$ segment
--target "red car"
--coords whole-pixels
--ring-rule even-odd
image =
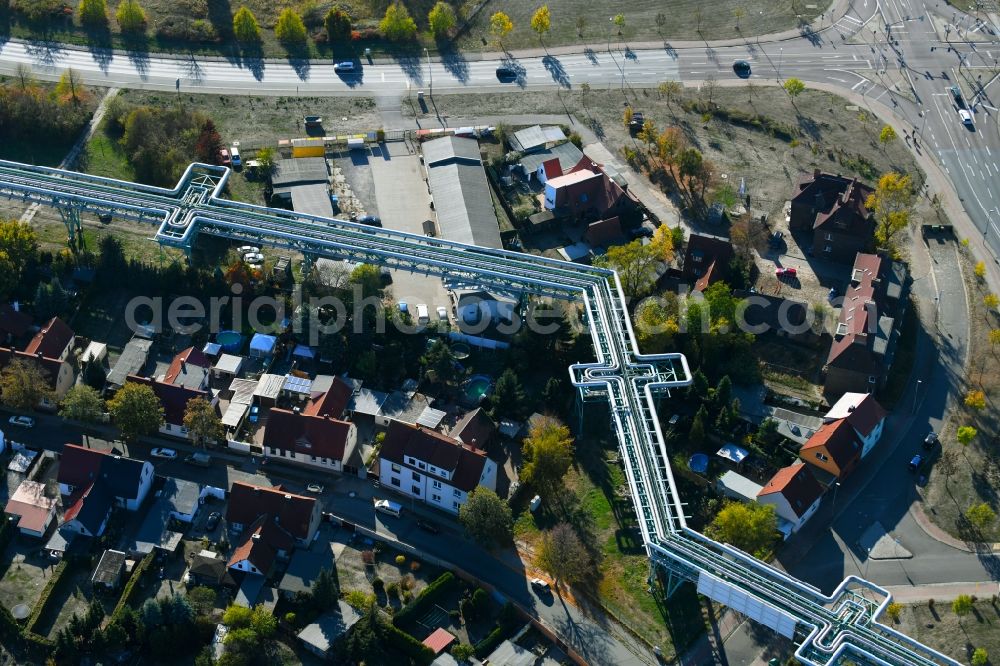
[[[231,158],[229,150],[226,148],[221,148],[218,154],[217,160],[219,164],[227,167],[231,165]]]
[[[775,273],[776,277],[780,278],[785,277],[793,278],[797,276],[797,269],[793,267],[783,267],[777,266],[775,269]]]

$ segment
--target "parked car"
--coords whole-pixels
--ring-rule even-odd
[[[249,245],[245,245],[238,248],[238,252],[242,255],[250,253],[256,253],[260,252],[260,248],[256,246]]]
[[[248,264],[252,266],[259,265],[263,263],[264,257],[262,253],[258,252],[250,252],[243,255],[243,260]]]
[[[374,503],[375,510],[395,517],[399,517],[402,511],[402,506],[398,503],[387,500],[376,500]]]
[[[551,588],[548,582],[539,578],[533,578],[529,580],[531,586],[538,594],[551,594]]]
[[[221,512],[211,512],[206,521],[205,526],[206,531],[211,531],[215,529],[218,525],[221,519]]]
[[[231,148],[231,165],[233,169],[239,171],[242,167],[242,161],[239,150],[238,146],[235,142]]]
[[[334,71],[338,73],[350,73],[355,71],[355,63],[351,61],[344,61],[334,64]]]
[[[371,226],[382,227],[382,223],[381,219],[377,216],[369,215],[364,215],[357,219],[359,223]]]
[[[932,450],[938,445],[939,441],[938,435],[934,431],[930,431],[926,436],[923,442],[923,448],[926,450]]]
[[[448,320],[448,313],[447,309],[443,306],[438,306],[436,309],[439,320],[446,321]]]
[[[923,465],[924,461],[924,457],[920,454],[915,454],[911,459],[908,465],[909,470],[915,473],[919,471]]]
[[[324,490],[324,486],[320,484],[316,483],[311,483],[306,486],[307,492],[314,494],[322,494]]]
[[[797,275],[797,269],[793,267],[788,267],[776,266],[775,271],[776,277],[780,278],[784,277],[791,278],[795,278]]]
[[[654,236],[654,230],[646,226],[641,225],[632,229],[629,233],[632,238],[636,239],[644,237],[651,238]]]
[[[150,456],[154,457],[173,460],[177,458],[177,453],[174,449],[159,447],[157,447],[151,450]]]
[[[439,534],[440,530],[438,526],[431,522],[424,520],[417,520],[416,525],[421,529],[432,534]]]
[[[407,302],[403,301],[399,301],[398,304],[398,308],[401,313],[406,314],[409,312]]]
[[[218,153],[217,160],[222,166],[227,166],[227,167],[231,165],[231,158],[230,151],[226,148],[221,148]]]
[[[185,457],[184,461],[188,464],[207,468],[211,466],[212,458],[208,453],[196,452]]]
[[[12,416],[8,421],[10,425],[15,426],[27,428],[31,428],[36,424],[33,418],[21,415],[16,416]]]
[[[752,72],[750,63],[745,60],[738,60],[733,63],[733,69],[736,75],[740,78],[749,78]]]

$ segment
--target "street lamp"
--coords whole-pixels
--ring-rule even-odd
[[[783,47],[779,47],[779,58],[777,70],[777,77],[776,81],[780,83],[781,78],[780,73],[782,61],[783,53]]]
[[[433,84],[431,62],[428,49],[425,46],[424,51],[427,58],[428,69],[429,81],[429,93],[432,97],[433,93]]]
[[[922,384],[922,380],[917,379],[916,386],[914,396],[913,412],[915,413],[917,406],[917,401],[919,393],[920,388]]]
[[[835,509],[837,497],[837,493],[841,485],[839,481],[834,483],[834,488],[833,501],[831,507],[831,509],[834,515],[831,520],[835,519],[836,515],[835,514]]]
[[[612,26],[614,22],[614,17],[609,17],[608,43],[608,50],[609,54],[611,53],[610,44]]]

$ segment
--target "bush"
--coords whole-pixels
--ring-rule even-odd
[[[398,583],[392,582],[394,583],[389,583],[386,587],[386,594],[390,597],[397,597],[398,599],[400,589]]]
[[[69,568],[67,560],[62,560],[56,567],[53,573],[46,583],[39,597],[25,626],[25,633],[34,633],[34,629],[45,609],[54,590],[64,577]]]
[[[375,591],[379,593],[383,592],[385,588],[385,584],[383,580],[377,577],[372,580],[372,586]]]
[[[472,603],[475,611],[478,615],[483,616],[487,613],[489,605],[489,594],[482,588],[477,588],[470,599]]]
[[[497,625],[488,636],[481,641],[475,644],[474,649],[474,653],[478,658],[483,659],[493,652],[502,641],[504,637],[505,631],[503,627]]]
[[[410,570],[413,572],[419,571],[421,567],[421,563],[417,561],[412,561],[409,566]]]
[[[460,605],[460,612],[462,617],[469,621],[474,618],[476,613],[475,608],[471,600],[467,598],[461,600]]]
[[[395,560],[396,565],[402,565],[405,563],[406,559],[404,555],[401,554],[396,556],[394,562]]]
[[[446,572],[425,588],[413,601],[409,603],[394,616],[393,623],[397,626],[403,625],[408,621],[413,620],[431,604],[456,586],[457,580],[452,572]]]
[[[388,644],[404,653],[414,661],[418,665],[425,666],[431,663],[435,657],[433,650],[408,634],[389,624],[387,628],[387,639]]]
[[[126,605],[130,604],[132,598],[136,592],[139,583],[146,573],[151,568],[154,557],[154,554],[151,550],[136,566],[131,576],[127,582],[112,614],[112,621],[116,619],[120,616]]]

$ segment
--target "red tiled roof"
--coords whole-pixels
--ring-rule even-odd
[[[450,644],[456,640],[456,636],[443,628],[438,628],[421,642],[431,649],[435,655],[439,654],[445,650]]]
[[[552,179],[563,175],[562,167],[558,158],[553,158],[546,161],[542,164],[546,179]]]
[[[758,497],[779,492],[786,498],[790,506],[797,516],[801,517],[823,493],[823,489],[805,464],[797,463],[779,470],[759,492]]]
[[[302,413],[311,416],[329,416],[338,419],[342,417],[353,393],[353,387],[337,376],[326,392],[318,395],[312,396],[308,404],[303,408]]]
[[[178,425],[183,424],[184,414],[189,401],[199,397],[208,399],[210,393],[200,390],[192,389],[179,385],[175,385],[133,375],[128,377],[126,381],[144,384],[151,387],[163,407],[165,422],[169,424]]]
[[[343,461],[347,444],[348,437],[352,427],[351,423],[327,417],[298,414],[285,409],[275,408],[269,412],[264,434],[263,446],[272,447],[308,455]]]
[[[694,285],[695,291],[703,291],[714,282],[725,279],[728,275],[730,262],[734,256],[733,245],[725,239],[699,234],[691,234],[688,239],[683,267],[685,278],[689,280],[697,278]]]
[[[623,238],[623,234],[620,219],[616,216],[607,219],[594,222],[589,225],[585,233],[585,239],[591,246],[607,246],[613,244]]]
[[[25,479],[18,487],[8,502],[5,508],[5,513],[19,516],[18,527],[36,532],[42,532],[47,526],[54,513],[56,500],[45,496],[45,484]]]
[[[846,421],[858,432],[866,438],[872,431],[886,416],[886,412],[870,393],[861,399],[850,414],[846,417]]]
[[[441,469],[451,471],[454,478],[445,481],[454,487],[469,493],[479,484],[486,461],[485,453],[463,445],[457,441],[435,431],[397,421],[391,421],[380,451],[380,458],[413,467],[404,462],[404,457],[412,457]],[[426,470],[419,470],[422,474]]]
[[[261,516],[248,528],[244,531],[240,542],[234,550],[227,564],[231,567],[240,562],[246,560],[265,575],[269,574],[272,565],[277,556],[276,548],[268,537],[272,536],[276,529],[268,529],[268,516]]]
[[[98,479],[101,466],[104,460],[106,453],[102,451],[67,443],[63,448],[60,458],[57,479],[59,483],[77,487],[85,487],[90,485]]]
[[[191,346],[175,355],[164,377],[164,382],[168,384],[174,384],[175,380],[185,371],[185,365],[188,364],[204,368],[210,368],[211,362],[203,352]]]
[[[248,525],[254,523],[260,516],[269,515],[276,519],[279,526],[294,538],[303,540],[310,537],[309,530],[313,512],[316,505],[316,499],[286,492],[280,486],[272,487],[255,485],[237,481],[232,484],[226,515],[226,521]]]
[[[847,423],[846,419],[841,419],[825,424],[801,447],[800,454],[824,446],[835,464],[842,470],[848,466],[854,458],[860,455],[860,446],[852,427]]]
[[[33,319],[30,315],[21,311],[16,311],[10,303],[0,304],[0,333],[12,335],[16,338],[25,334],[32,323]]]
[[[54,317],[37,333],[25,349],[26,353],[36,357],[40,352],[43,357],[52,358],[59,358],[75,336],[71,328],[58,317]]]

